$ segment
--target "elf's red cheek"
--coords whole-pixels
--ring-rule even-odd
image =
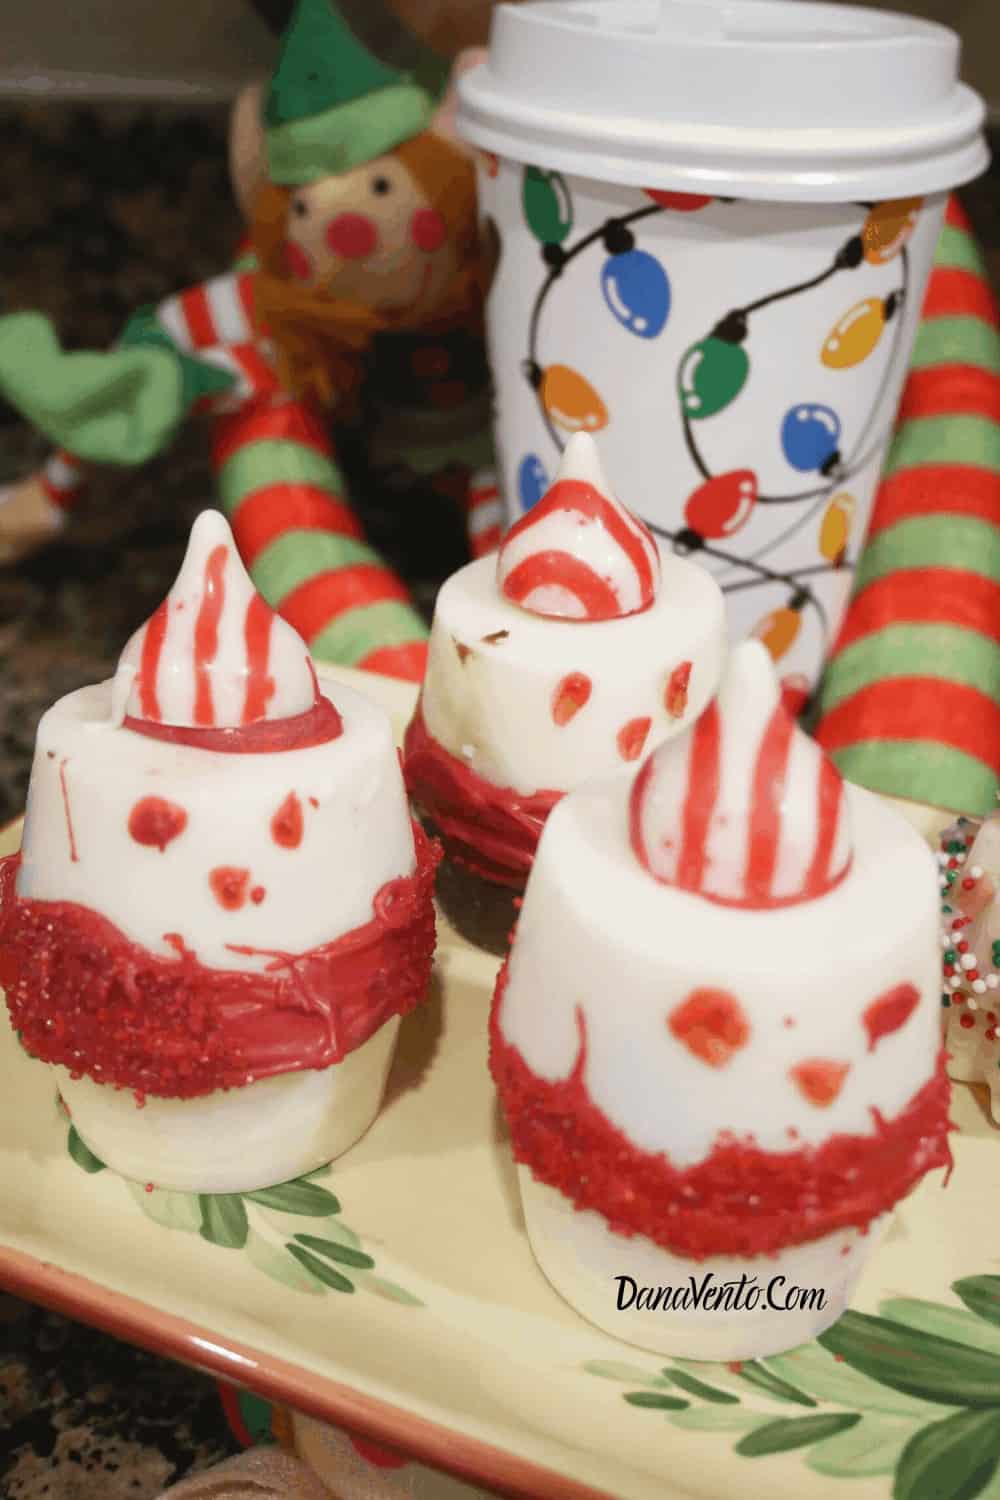
[[[440,248],[446,237],[446,227],[442,216],[435,210],[428,208],[422,208],[416,211],[411,222],[411,236],[414,244],[422,251],[430,253]]]
[[[301,281],[309,281],[313,274],[312,262],[308,254],[295,241],[285,241],[284,254],[286,267],[290,275]]]
[[[372,220],[362,215],[351,213],[342,213],[332,220],[326,228],[326,241],[332,251],[343,258],[354,260],[367,258],[375,249],[378,239],[376,227]]]

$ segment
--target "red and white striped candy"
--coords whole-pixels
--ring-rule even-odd
[[[508,532],[498,554],[497,583],[505,596],[535,615],[569,620],[592,621],[621,618],[646,610],[655,600],[660,578],[659,550],[647,527],[611,497],[592,436],[577,432],[567,443],[556,480],[539,503]]]
[[[307,648],[295,630],[272,611],[254,587],[240,559],[229,525],[219,512],[205,511],[195,520],[182,566],[170,593],[148,621],[129,639],[120,659],[113,692],[113,714],[186,727],[227,728],[295,716],[311,709],[316,701],[316,679]]]
[[[498,548],[502,533],[503,509],[495,474],[492,470],[480,470],[473,474],[469,482],[466,505],[467,519],[467,531],[471,555],[477,559]]]
[[[812,899],[830,890],[847,872],[853,854],[848,812],[842,777],[819,746],[800,729],[782,705],[780,690],[767,649],[757,641],[747,641],[733,649],[718,696],[687,733],[665,743],[648,758],[632,786],[630,813],[632,847],[641,863],[657,880],[720,902],[752,909]]]

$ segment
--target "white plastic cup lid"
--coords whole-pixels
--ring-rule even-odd
[[[989,159],[982,133],[984,106],[978,95],[958,80],[959,37],[937,23],[861,7],[797,0],[542,0],[524,5],[500,4],[494,12],[488,57],[459,80],[458,131],[475,146],[519,161],[614,183],[782,201],[847,201],[930,193],[958,186],[983,172]]]

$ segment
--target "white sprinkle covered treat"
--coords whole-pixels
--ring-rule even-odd
[[[420,709],[406,740],[406,775],[412,797],[443,832],[446,851],[488,880],[522,887],[535,843],[517,839],[514,824],[523,815],[535,818],[535,833],[556,798],[575,786],[628,769],[655,746],[693,722],[716,689],[725,653],[724,609],[719,587],[703,568],[660,549],[650,533],[611,496],[592,437],[577,433],[567,445],[557,479],[545,497],[508,533],[497,557],[484,557],[451,576],[438,595]]]
[[[316,674],[302,639],[254,592],[222,516],[207,512],[196,521],[179,578],[164,604],[129,642],[114,680],[73,692],[49,709],[39,726],[21,855],[0,905],[0,940],[22,965],[7,984],[8,1003],[28,1051],[58,1065],[60,1088],[81,1137],[102,1160],[130,1177],[192,1192],[242,1191],[291,1178],[332,1158],[356,1140],[377,1113],[401,1013],[417,1002],[429,972],[434,933],[425,839],[419,861],[388,717],[364,697]],[[51,951],[43,953],[37,933],[51,930]],[[43,962],[48,994],[37,992]]]
[[[939,858],[941,879],[941,942],[943,953],[943,1013],[949,1075],[957,1081],[987,1084],[993,1117],[1000,1124],[1000,898],[1000,812],[980,823],[962,817],[942,834]]]
[[[709,1359],[745,1359],[776,1352],[814,1336],[839,1316],[890,1208],[927,1170],[947,1163],[947,1086],[940,1060],[934,863],[918,834],[873,795],[842,783],[835,769],[784,713],[766,650],[752,641],[733,649],[718,696],[688,732],[659,746],[636,775],[573,791],[552,813],[541,839],[507,965],[498,982],[491,1024],[491,1063],[519,1166],[526,1226],[538,1263],[565,1298],[601,1328],[657,1352]],[[713,1291],[700,1307],[671,1303],[671,1291],[707,1274]],[[791,1287],[820,1290],[804,1303],[774,1304]]]

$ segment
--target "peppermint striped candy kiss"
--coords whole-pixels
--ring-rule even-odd
[[[654,602],[660,579],[659,548],[647,528],[610,495],[592,436],[578,432],[567,442],[555,482],[535,507],[509,531],[500,549],[497,567],[497,583],[503,595],[530,612],[548,618],[584,621],[613,620],[644,611]]]
[[[305,643],[288,623],[276,616],[254,587],[240,559],[229,525],[220,513],[206,510],[195,521],[179,574],[165,601],[127,643],[119,662],[112,695],[113,716],[193,728],[229,728],[296,716],[313,708],[318,696],[316,677]]]
[[[848,872],[853,850],[843,778],[819,746],[803,732],[784,708],[771,659],[762,643],[748,640],[733,649],[718,695],[687,733],[665,743],[646,760],[633,785],[630,804],[630,835],[635,855],[655,879],[718,902],[749,908],[762,908],[818,898],[835,886]]]

